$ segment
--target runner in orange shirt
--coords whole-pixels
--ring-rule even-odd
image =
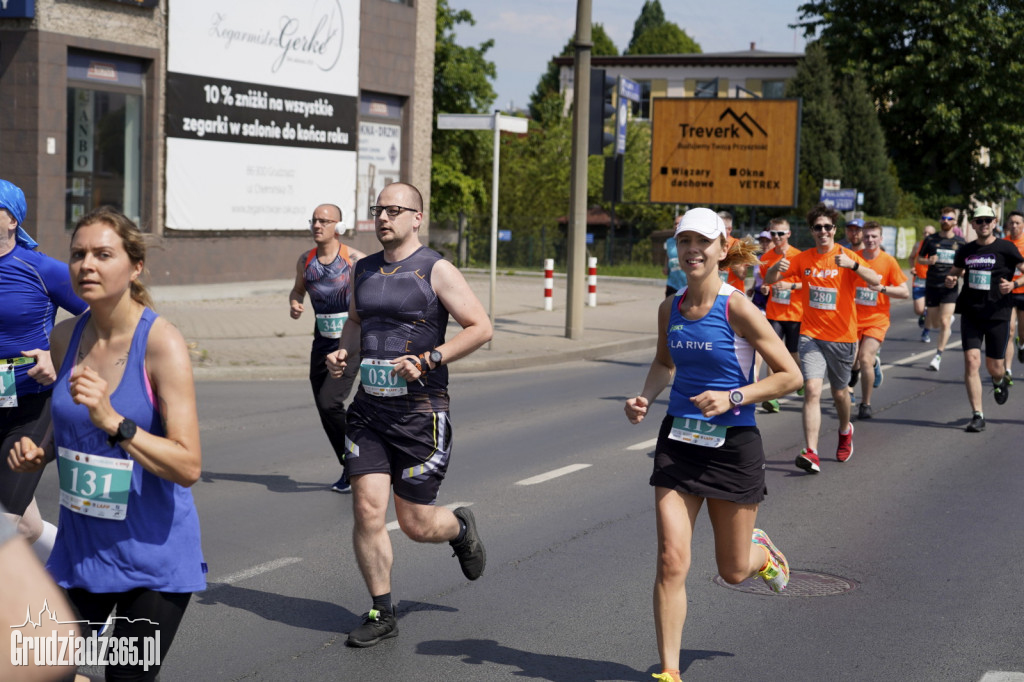
[[[1010,325],[1010,339],[1008,343],[1005,362],[1007,376],[1012,386],[1012,377],[1011,366],[1015,349],[1019,363],[1024,363],[1024,341],[1020,327],[1021,315],[1024,310],[1024,285],[1012,290],[1013,307]],[[1007,214],[1004,238],[1014,244],[1024,256],[1024,213],[1017,211],[1012,211]]]
[[[913,248],[909,259],[913,266],[914,275],[912,289],[914,312],[918,317],[918,326],[922,328],[921,339],[922,343],[930,343],[931,339],[929,331],[924,323],[926,318],[925,307],[926,282],[928,265],[917,262],[917,257],[924,241],[928,236],[936,233],[936,228],[932,225],[926,225],[922,231],[922,239],[917,242]]]
[[[803,313],[803,306],[799,296],[793,296],[793,292],[803,287],[799,281],[786,281],[770,286],[763,283],[762,288],[768,291],[769,297],[766,309],[766,315],[773,329],[784,342],[788,351],[799,365],[798,347],[800,332],[800,323]],[[801,252],[788,243],[791,232],[789,222],[781,217],[770,220],[768,230],[773,247],[765,251],[761,257],[760,273],[762,281],[770,267],[783,257],[791,259]],[[779,412],[778,400],[773,400],[761,405],[767,412]]]
[[[881,250],[881,225],[874,221],[867,221],[861,230],[864,247],[860,254],[881,277],[880,285],[857,286],[855,301],[857,305],[857,322],[859,341],[857,364],[859,368],[875,368],[875,382],[865,379],[862,386],[862,398],[858,408],[858,420],[872,418],[871,399],[873,389],[881,384],[881,371],[878,353],[890,324],[890,299],[905,299],[911,297],[906,285],[907,278],[897,260]],[[855,385],[860,369],[854,368],[850,386]]]
[[[747,264],[739,262],[719,272],[721,280],[733,286],[742,292],[746,291],[745,281]],[[726,229],[726,241],[727,239],[726,251],[732,248],[734,243],[739,239],[732,237],[733,217],[731,213],[723,210],[718,212],[718,216],[722,219]]]
[[[800,295],[804,308],[799,345],[800,358],[805,384],[803,419],[806,446],[796,458],[795,464],[809,473],[819,473],[818,440],[821,422],[820,402],[824,379],[827,373],[840,424],[836,459],[843,463],[853,455],[853,426],[850,421],[851,404],[848,389],[851,369],[856,355],[857,323],[855,298],[856,288],[862,282],[879,286],[881,278],[860,255],[834,243],[835,222],[839,215],[835,209],[820,204],[807,215],[816,246],[801,253],[792,259],[783,257],[768,269],[765,278],[767,284],[790,278],[803,284]]]

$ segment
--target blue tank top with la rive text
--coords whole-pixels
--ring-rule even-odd
[[[58,306],[76,315],[82,313],[88,306],[73,293],[67,265],[48,256],[18,245],[0,257],[0,360],[19,358],[22,350],[49,349],[49,335],[52,330]],[[52,387],[43,385],[27,375],[35,364],[14,365],[17,394],[24,395],[47,392]]]
[[[83,588],[93,592],[122,592],[138,588],[180,593],[205,589],[205,569],[201,547],[199,520],[190,490],[147,471],[136,460],[132,472],[126,519],[118,520],[86,516],[61,506],[57,538],[46,568],[63,588]],[[84,327],[89,318],[87,312],[78,320],[59,371],[52,399],[52,417],[55,446],[89,455],[123,460],[131,458],[121,446],[108,446],[107,433],[93,425],[86,406],[73,403],[69,382]],[[140,429],[159,436],[166,435],[144,370],[147,341],[156,314],[147,307],[135,328],[123,377],[110,396],[111,405],[120,414],[134,421]],[[58,456],[58,467],[64,466]]]
[[[723,282],[709,313],[699,320],[686,320],[679,310],[686,293],[685,289],[673,298],[667,336],[668,347],[676,369],[669,400],[668,414],[674,417],[704,420],[714,424],[730,426],[752,426],[756,425],[753,405],[742,406],[738,415],[730,409],[721,415],[707,419],[689,399],[707,390],[728,391],[753,383],[754,350],[746,340],[736,335],[728,320],[728,304],[730,295],[739,290]]]
[[[431,350],[444,343],[450,314],[431,287],[431,275],[434,265],[443,258],[440,254],[426,247],[422,247],[402,261],[386,262],[382,251],[358,260],[355,268],[354,285],[356,308],[361,324],[361,355],[363,359],[393,359],[405,355],[418,355]],[[384,407],[405,412],[446,411],[449,405],[447,365],[443,365],[428,372],[422,379],[423,385],[416,381],[408,382],[408,395],[382,398],[370,396],[360,387],[355,399],[372,401]]]
[[[347,248],[342,244],[339,252],[332,262],[325,265],[318,260],[315,249],[308,253],[303,273],[304,281],[315,314],[335,314],[348,312],[350,299],[350,282],[352,271]],[[314,352],[325,354],[338,349],[338,338],[325,338],[315,326],[312,348]]]

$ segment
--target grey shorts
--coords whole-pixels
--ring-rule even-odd
[[[844,389],[849,383],[851,376],[851,371],[856,355],[857,343],[823,341],[801,334],[799,342],[799,352],[801,367],[805,381],[814,378],[824,379],[827,373],[830,387],[834,390]]]

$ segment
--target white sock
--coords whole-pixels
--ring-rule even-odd
[[[43,521],[43,530],[38,539],[33,543],[32,548],[41,562],[45,564],[53,548],[57,530],[56,526],[46,521]]]

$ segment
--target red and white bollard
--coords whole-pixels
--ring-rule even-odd
[[[544,311],[553,311],[553,288],[554,274],[553,270],[554,264],[554,259],[544,259]]]
[[[590,307],[597,307],[597,296],[596,292],[597,288],[597,257],[588,257],[588,298],[587,305]]]

